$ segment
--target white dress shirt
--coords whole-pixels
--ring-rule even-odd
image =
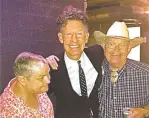
[[[79,60],[81,61],[81,65],[84,71],[85,75],[86,82],[87,86],[87,92],[88,96],[89,96],[95,84],[96,79],[98,75],[97,71],[96,71],[91,62],[85,53],[83,52]],[[77,61],[78,60],[73,60],[69,58],[68,57],[65,52],[64,58],[66,66],[70,80],[73,90],[80,96],[82,96],[81,93],[80,85],[79,80],[79,67]]]

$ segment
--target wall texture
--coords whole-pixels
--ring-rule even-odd
[[[149,13],[147,13],[149,10],[149,0],[136,0],[138,1],[130,0],[88,0],[87,8],[87,12],[89,19],[89,28],[90,36],[89,40],[88,45],[94,45],[96,42],[93,36],[93,32],[96,30],[102,31],[105,34],[114,21],[122,20],[126,23],[128,27],[132,27],[139,26],[141,27],[141,37],[146,37],[147,41],[147,43],[141,44],[141,50],[140,61],[145,63],[149,64]]]
[[[54,54],[61,51],[63,49],[59,42],[57,38],[57,26],[55,20],[64,7],[70,4],[75,7],[79,8],[83,10],[83,1],[85,0],[1,0],[1,2],[0,6],[1,6],[0,27],[0,59],[0,92],[1,94],[4,88],[5,88],[7,84],[14,76],[12,66],[13,68],[13,63],[15,59],[18,54],[24,51],[28,51],[40,54],[46,57],[49,55]]]

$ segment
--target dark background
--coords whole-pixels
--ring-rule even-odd
[[[63,50],[63,49],[58,40],[57,35],[57,26],[55,20],[61,12],[64,7],[71,4],[73,6],[79,8],[83,10],[84,6],[83,4],[84,4],[83,0],[1,0],[0,3],[0,57],[0,95],[8,83],[14,76],[12,67],[15,59],[18,54],[24,51],[29,51],[35,53],[40,54],[46,57],[49,55],[54,54]]]

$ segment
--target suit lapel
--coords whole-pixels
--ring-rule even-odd
[[[67,90],[68,91],[72,93],[73,90],[73,94],[74,93],[78,95],[73,89],[71,83],[68,72],[66,66],[64,58],[64,53],[58,56],[58,57],[60,61],[58,63],[59,66],[57,67],[59,67],[57,71],[58,71],[60,77],[62,77],[63,82],[64,83],[63,86],[64,84],[63,88],[64,86]]]
[[[101,67],[100,63],[97,62],[99,61],[98,58],[95,57],[97,57],[95,53],[94,53],[90,50],[89,49],[85,49],[84,51],[87,56],[91,62],[93,66],[98,73],[95,83],[94,87],[93,88],[89,97],[93,95],[99,87],[101,83]]]
[[[64,52],[62,55],[58,56],[58,57],[60,61],[58,63],[58,70],[57,70],[61,76],[61,77],[65,77],[61,79],[65,80],[63,81],[66,82],[67,85],[68,83],[69,87],[71,83],[70,82],[69,76],[68,73],[64,59]]]

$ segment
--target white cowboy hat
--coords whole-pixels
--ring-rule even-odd
[[[94,37],[97,43],[103,45],[101,44],[105,44],[105,39],[109,37],[115,37],[115,39],[117,38],[121,38],[126,40],[130,40],[131,42],[131,44],[132,48],[133,48],[139,45],[144,42],[146,42],[146,38],[142,37],[137,37],[133,39],[130,39],[129,36],[129,32],[127,27],[125,23],[124,22],[120,22],[116,21],[116,23],[115,21],[109,29],[108,28],[107,34],[108,35],[106,35],[99,31],[94,31]]]

